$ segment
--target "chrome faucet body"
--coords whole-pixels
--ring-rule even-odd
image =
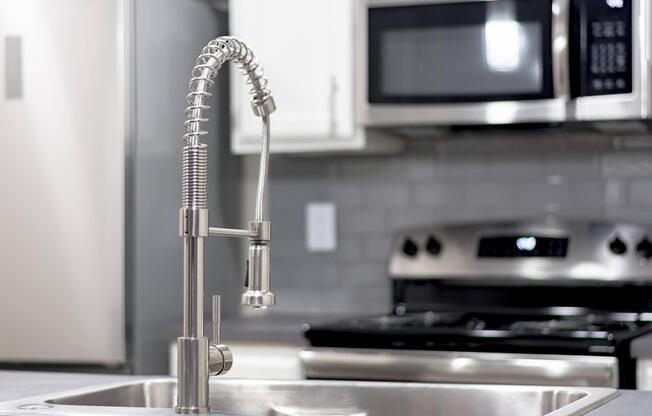
[[[204,413],[209,411],[209,376],[226,373],[232,365],[232,355],[227,346],[220,344],[219,326],[220,320],[220,296],[213,296],[213,332],[210,343],[204,335],[203,301],[204,291],[204,239],[210,236],[217,236],[249,238],[250,242],[247,264],[246,292],[242,296],[242,304],[262,309],[276,302],[269,285],[270,225],[265,210],[265,198],[269,155],[270,125],[269,116],[275,109],[275,104],[262,70],[253,53],[242,41],[232,37],[220,37],[208,43],[202,51],[192,72],[187,99],[185,145],[182,152],[182,202],[179,231],[183,241],[183,336],[178,338],[178,376],[177,413]],[[214,78],[223,64],[229,61],[237,63],[251,88],[253,113],[262,119],[262,142],[255,214],[247,229],[209,228],[207,200],[208,178],[208,160],[207,145],[200,142],[200,137],[207,134],[200,126],[209,120],[202,113],[209,108],[207,103]]]

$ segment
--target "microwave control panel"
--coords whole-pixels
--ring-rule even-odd
[[[573,79],[571,92],[574,97],[629,93],[632,93],[632,72],[633,68],[632,49],[632,11],[631,0],[574,0],[571,21],[571,75]]]

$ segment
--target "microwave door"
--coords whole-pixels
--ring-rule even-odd
[[[567,0],[416,1],[367,0],[359,3],[357,38],[358,57],[357,68],[359,118],[363,124],[377,126],[456,124],[496,124],[564,121],[568,90],[565,39],[568,29]]]

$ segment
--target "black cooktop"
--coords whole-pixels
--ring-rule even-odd
[[[459,312],[428,312],[361,317],[314,325],[307,325],[305,335],[312,345],[320,347],[377,348],[402,349],[474,351],[584,354],[599,355],[615,355],[620,348],[628,347],[628,343],[632,338],[652,330],[652,322],[644,319],[647,315],[635,313],[590,313],[581,315],[561,316],[557,315]]]

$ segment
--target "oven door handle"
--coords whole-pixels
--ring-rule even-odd
[[[552,14],[551,35],[552,57],[552,72],[554,97],[568,100],[570,96],[569,47],[569,30],[570,0],[552,0]]]
[[[301,351],[300,358],[305,376],[314,379],[338,379],[456,383],[556,385],[591,387],[618,387],[619,378],[618,361],[616,357],[597,356],[526,354],[408,350],[394,350],[316,347]]]

